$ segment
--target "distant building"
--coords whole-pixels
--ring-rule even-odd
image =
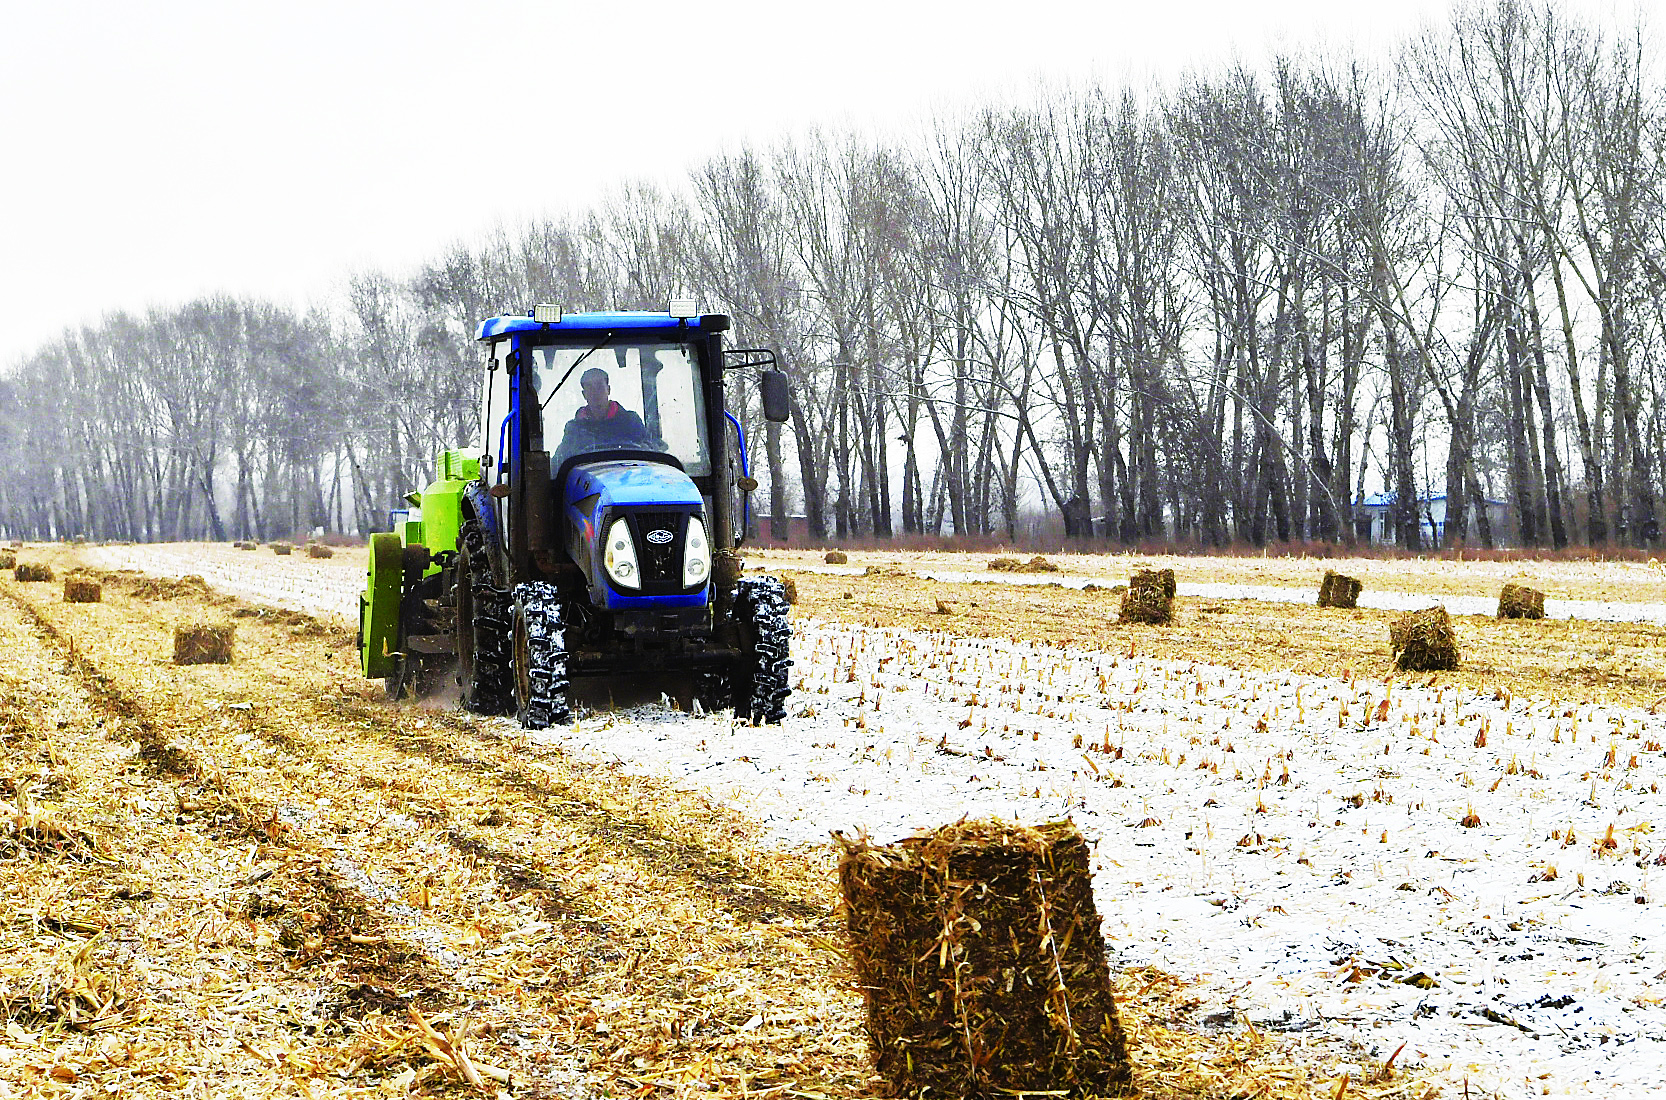
[[[1398,496],[1394,492],[1370,495],[1354,507],[1356,537],[1360,542],[1378,545],[1395,545],[1399,542],[1394,508]],[[1441,494],[1421,497],[1418,502],[1418,514],[1420,525],[1420,544],[1426,547],[1439,547],[1445,536],[1447,495]],[[1505,501],[1487,499],[1487,515],[1495,547],[1507,544],[1515,531]],[[1466,518],[1465,545],[1476,546],[1481,544],[1477,514],[1472,508]]]

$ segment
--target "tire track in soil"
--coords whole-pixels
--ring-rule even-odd
[[[826,903],[784,893],[776,885],[760,880],[731,857],[669,833],[650,822],[622,815],[556,778],[516,763],[507,738],[479,730],[455,713],[424,712],[452,738],[464,738],[493,758],[488,763],[448,742],[401,726],[402,709],[345,695],[314,711],[334,723],[344,711],[402,753],[506,787],[536,799],[544,811],[555,818],[580,827],[615,854],[642,861],[658,873],[699,880],[725,908],[750,920],[771,920],[782,914],[832,927]],[[191,586],[172,586],[138,574],[93,571],[109,583],[158,591],[211,601],[302,628],[310,634],[344,641],[348,634],[308,613],[285,609],[267,609]],[[513,881],[549,880],[535,864],[476,839],[458,837],[461,850],[490,862]],[[250,731],[293,752],[315,755],[316,745],[301,745],[278,729],[249,727]],[[579,900],[554,893],[551,916],[591,915]]]
[[[636,864],[672,888],[666,893],[699,896],[742,926],[794,918],[767,933],[785,938],[833,929],[830,907],[753,875],[737,860],[589,797],[582,786],[513,762],[514,743],[490,731],[473,730],[463,716],[422,714],[441,729],[431,736],[405,728],[411,713],[343,694],[307,699],[299,692],[287,715],[312,733],[319,724],[344,737],[379,743],[413,760],[525,796],[521,805],[594,841],[587,853],[600,864]],[[343,1015],[362,1014],[412,1003],[411,991],[432,1008],[468,1000],[480,1021],[490,1014],[474,992],[459,989],[417,952],[388,948],[366,959],[361,940],[382,940],[391,915],[335,873],[318,864],[295,885],[306,890],[307,909],[334,917],[295,931],[284,946],[308,951],[305,962],[338,962],[365,979],[343,996]],[[559,919],[578,942],[566,958],[577,966],[552,968],[543,981],[519,987],[522,1011],[537,988],[564,987],[558,1001],[583,1003],[583,990],[607,996],[651,957],[675,972],[676,949],[651,937],[634,951],[584,900],[562,890],[555,873],[542,859],[506,849],[465,829],[452,826],[439,836],[454,852],[487,865],[505,887],[521,896],[535,890],[546,919]],[[211,782],[213,768],[170,741],[158,716],[76,644],[69,632],[10,586],[1,586],[63,658],[93,700],[138,742],[149,763],[172,781]],[[242,729],[297,760],[325,760],[334,778],[353,775],[327,744],[292,735],[256,711],[242,710]],[[589,1059],[607,1078],[622,1049],[603,1026],[590,1033],[579,1031],[556,1048]],[[289,829],[274,830],[279,815],[269,800],[257,804],[231,805],[242,834],[272,840],[276,832],[293,847],[304,839]],[[844,1064],[810,1072],[818,1090],[837,1095],[862,1086],[860,1068]],[[351,643],[344,632],[297,613],[280,611],[281,625],[297,626],[297,633]],[[846,985],[842,966],[824,958],[813,966],[812,987],[823,991]],[[721,937],[714,951],[744,968],[758,952]],[[191,592],[176,598],[261,614],[240,602]],[[160,629],[163,619],[142,599],[122,611]],[[302,673],[287,678],[279,668],[273,686],[304,686]],[[508,1005],[505,1014],[511,1029],[520,1013]]]
[[[208,827],[199,831],[217,840],[246,838],[318,856],[316,844],[307,843],[294,826],[278,826],[278,806],[247,798],[228,798],[195,754],[171,744],[144,705],[118,687],[112,678],[85,654],[76,650],[72,637],[11,586],[0,587],[9,600],[26,615],[49,646],[61,655],[67,670],[86,693],[95,710],[117,720],[102,727],[108,737],[114,727],[119,740],[132,740],[139,745],[139,759],[148,772],[179,790],[183,781],[195,781],[201,792],[219,795],[210,804],[178,795],[180,804],[232,815],[239,827],[228,832],[197,814],[181,815],[176,822]],[[317,862],[300,875],[281,872],[289,883],[300,887],[292,899],[305,902],[305,912],[326,915],[317,927],[306,930],[318,933],[317,948],[308,948],[315,941],[295,934],[299,929],[285,929],[279,943],[298,951],[302,963],[342,962],[348,974],[360,978],[360,994],[367,1005],[377,1005],[381,988],[416,990],[426,995],[423,1003],[431,1011],[442,1010],[461,1000],[461,990],[444,991],[445,976],[425,954],[402,945],[379,951],[368,950],[391,941],[385,931],[392,921],[356,893],[341,889],[334,876]],[[120,731],[133,730],[133,738],[120,738]]]

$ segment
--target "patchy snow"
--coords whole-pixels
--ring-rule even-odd
[[[1427,1065],[1482,1094],[1634,1096],[1666,1089],[1666,828],[1666,719],[1641,710],[1361,680],[1242,672],[1219,666],[928,633],[874,629],[801,618],[795,621],[795,686],[786,723],[760,728],[653,707],[583,717],[573,726],[530,735],[586,759],[611,761],[706,793],[758,818],[783,847],[825,842],[830,829],[863,830],[883,841],[975,813],[1037,821],[1070,815],[1097,844],[1096,891],[1115,963],[1151,963],[1198,979],[1206,1018],[1356,1038],[1380,1060],[1406,1042],[1398,1063]],[[147,558],[142,547],[126,550],[128,567],[201,573],[214,586],[267,602],[313,607],[250,576]],[[333,596],[336,611],[351,615],[358,574],[337,568]]]
[[[918,576],[947,583],[981,583],[1082,589],[1091,586],[1106,588],[1127,583],[1127,575],[995,573],[925,568],[912,571]],[[1545,598],[1546,617],[1598,621],[1666,624],[1666,604],[1582,599]],[[1400,611],[1418,610],[1440,604],[1454,615],[1495,616],[1499,602],[1496,596],[1414,593],[1365,589],[1358,598],[1360,607]],[[1283,603],[1316,604],[1317,588],[1263,584],[1178,582],[1175,589],[1178,596],[1217,599],[1247,599]],[[864,576],[865,566],[797,564],[790,567],[794,571],[843,576]]]

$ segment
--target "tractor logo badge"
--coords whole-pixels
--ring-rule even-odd
[[[673,538],[673,534],[670,530],[664,529],[656,529],[648,532],[645,536],[648,542],[657,546],[663,546],[670,543]]]

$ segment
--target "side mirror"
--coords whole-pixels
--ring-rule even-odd
[[[787,376],[781,370],[768,370],[761,373],[760,377],[763,414],[766,420],[775,423],[786,423],[790,417],[790,397]]]

